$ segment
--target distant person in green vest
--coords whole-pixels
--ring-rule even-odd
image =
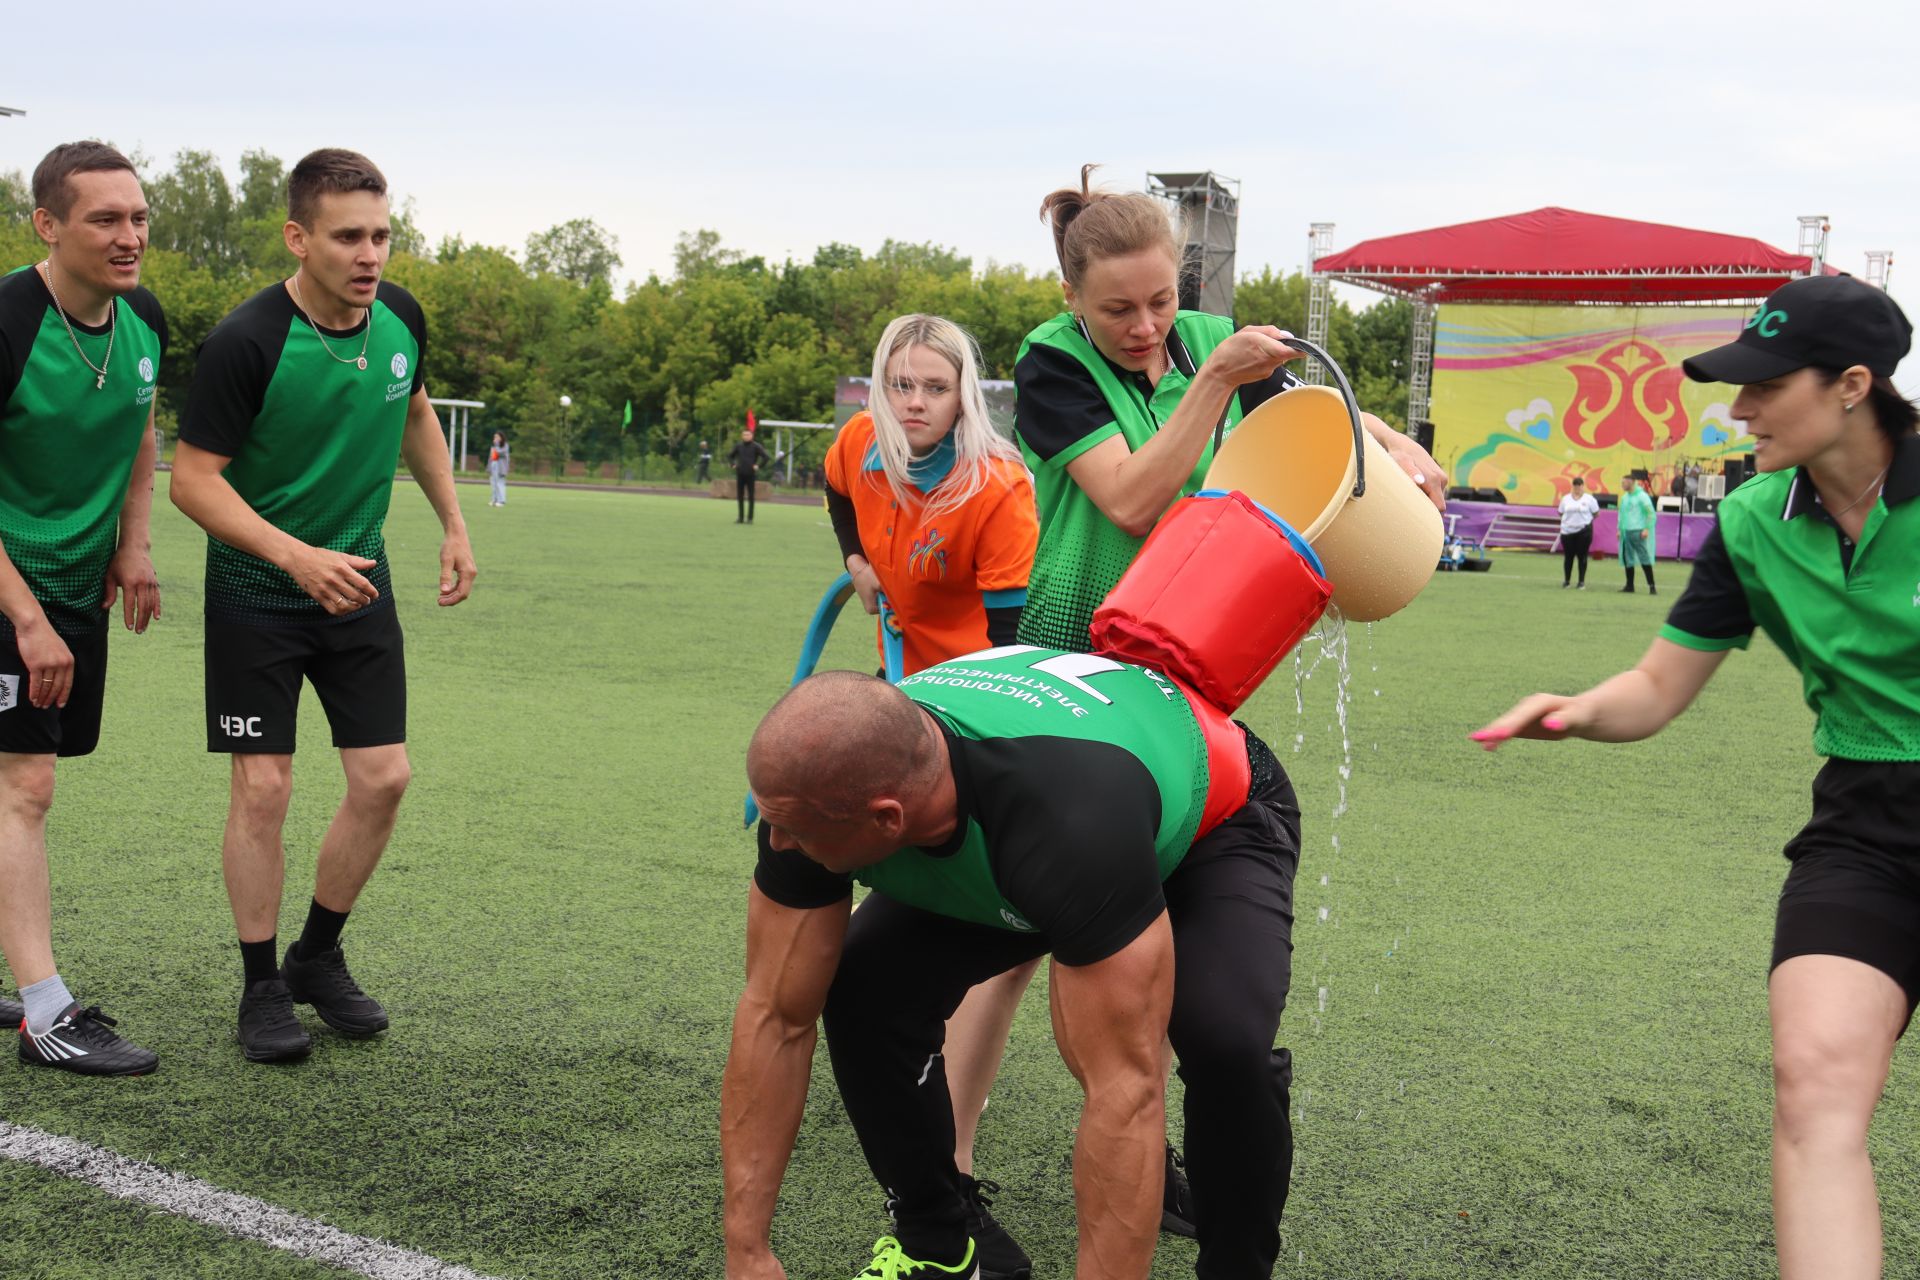
[[[158,1056],[114,1033],[115,1019],[75,999],[53,961],[46,819],[55,792],[55,758],[88,755],[100,740],[111,607],[122,602],[123,625],[140,634],[161,611],[160,591],[148,546],[155,453],[155,386],[168,335],[161,307],[139,281],[148,239],[148,205],[131,161],[102,142],[57,145],[37,166],[31,180],[33,228],[47,247],[44,260],[0,279],[0,948],[24,999],[0,1001],[0,1022],[19,1031],[18,1057],[27,1064],[91,1076],[144,1074],[157,1068]],[[77,932],[88,927],[88,916],[70,910],[69,925]],[[100,814],[95,829],[114,832],[113,816]]]
[[[1178,310],[1180,250],[1163,204],[1142,193],[1115,194],[1088,188],[1091,165],[1083,167],[1080,187],[1057,190],[1042,200],[1041,216],[1052,227],[1067,310],[1033,330],[1021,344],[1015,371],[1016,432],[1035,480],[1042,535],[1020,633],[1023,642],[1078,649],[1087,647],[1091,615],[1131,562],[1147,534],[1174,500],[1198,491],[1211,462],[1214,428],[1224,415],[1229,428],[1259,404],[1298,382],[1280,367],[1297,356],[1284,331],[1265,325],[1235,329],[1231,318]],[[1367,429],[1440,507],[1446,483],[1441,469],[1417,443],[1370,414],[1362,416]]]
[[[371,1036],[388,1027],[388,1014],[348,973],[340,938],[349,914],[383,854],[409,781],[403,641],[383,535],[398,463],[403,460],[442,524],[437,603],[456,606],[472,591],[476,568],[453,485],[450,458],[423,380],[426,320],[413,296],[381,278],[391,249],[391,222],[386,180],[369,159],[350,150],[324,149],[302,158],[289,175],[285,242],[299,264],[295,273],[243,302],[214,329],[200,349],[173,470],[173,502],[207,531],[205,675],[208,750],[231,756],[230,807],[222,846],[226,885],[239,936],[243,975],[238,1025],[243,1055],[261,1063],[299,1058],[312,1046],[292,1004],[309,1003],[327,1025],[349,1036]],[[275,941],[285,873],[282,831],[290,796],[302,680],[312,683],[327,717],[346,778],[346,792],[318,852],[314,892],[303,932],[280,959]]]
[[[1654,569],[1655,561],[1653,540],[1656,517],[1653,501],[1638,477],[1629,476],[1617,510],[1617,533],[1621,563],[1625,570],[1626,582],[1621,591],[1626,594],[1636,591],[1635,576],[1636,566],[1644,570],[1649,595],[1656,594]]]
[[[954,1124],[942,1049],[942,1025],[972,985],[1040,956],[1052,955],[1054,1027],[1061,1054],[1086,1094],[1073,1155],[1082,1276],[1146,1277],[1163,1214],[1164,1044],[1169,1037],[1185,1080],[1185,1132],[1198,1215],[1199,1276],[1263,1280],[1273,1269],[1292,1162],[1288,1051],[1273,1047],[1288,989],[1300,810],[1285,774],[1261,740],[1154,672],[1097,655],[1013,645],[942,662],[895,685],[840,671],[803,680],[765,716],[747,751],[749,781],[766,823],[748,905],[747,970],[721,1093],[727,1275],[734,1280],[781,1275],[768,1232],[807,1094],[816,1023],[822,1016],[839,1091],[874,1176],[889,1192],[895,1230],[877,1242],[866,1276],[918,1280],[987,1275],[953,1150]],[[856,879],[873,891],[851,911]]]
[[[1815,715],[1813,749],[1828,758],[1812,784],[1812,818],[1785,847],[1790,869],[1778,903],[1769,989],[1774,1069],[1773,1195],[1781,1280],[1864,1280],[1882,1275],[1882,1232],[1866,1137],[1896,1046],[1920,1000],[1920,583],[1920,447],[1915,408],[1889,380],[1911,345],[1911,325],[1888,294],[1847,276],[1796,279],[1771,295],[1734,342],[1683,362],[1689,378],[1741,386],[1731,414],[1746,422],[1759,475],[1728,494],[1667,623],[1637,667],[1576,696],[1536,693],[1472,736],[1490,750],[1512,737],[1628,741],[1650,736],[1685,710],[1733,648],[1746,648],[1758,626],[1802,675],[1805,699]]]

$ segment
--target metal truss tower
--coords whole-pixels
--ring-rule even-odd
[[[1413,300],[1407,427],[1411,433],[1416,423],[1430,418],[1430,402],[1434,331],[1437,315],[1437,304],[1429,297],[1418,297]]]
[[[1310,223],[1308,271],[1309,275],[1309,307],[1306,339],[1327,350],[1330,327],[1331,295],[1332,281],[1313,271],[1313,264],[1332,251],[1335,224],[1329,222]],[[1311,385],[1324,385],[1327,380],[1326,371],[1318,361],[1308,358],[1302,378]]]
[[[1865,281],[1884,291],[1888,286],[1893,260],[1893,250],[1868,250],[1866,256]]]
[[[1827,215],[1803,215],[1798,218],[1799,234],[1797,253],[1810,259],[1809,275],[1821,275],[1824,271],[1831,225]]]
[[[1147,193],[1173,206],[1183,247],[1179,292],[1180,307],[1226,316],[1232,316],[1241,183],[1237,180],[1205,171],[1156,173],[1147,175]]]

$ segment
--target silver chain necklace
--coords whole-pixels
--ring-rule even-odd
[[[1855,499],[1844,507],[1829,511],[1829,515],[1835,517],[1845,514],[1861,504],[1864,499],[1878,488],[1889,473],[1891,463],[1887,468],[1883,469]]]
[[[50,295],[77,354],[96,375],[96,389],[103,389],[110,363],[116,327],[117,302],[110,303],[107,348],[102,365],[94,365],[78,341],[77,335],[53,287],[50,260],[41,264],[42,274]]]
[[[288,281],[303,317],[311,327],[327,354],[339,363],[355,365],[360,371],[368,367],[366,352],[371,330],[371,313],[369,307],[363,336],[362,349],[357,359],[340,356],[330,346],[320,328],[306,307],[295,276]]]

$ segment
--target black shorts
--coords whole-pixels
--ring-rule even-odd
[[[1799,955],[1820,954],[1850,957],[1888,974],[1907,992],[1909,1015],[1920,1002],[1920,762],[1866,762],[1830,759],[1813,781],[1814,816],[1784,849],[1793,864],[1779,899],[1772,965]]]
[[[90,754],[98,744],[102,720],[109,628],[103,625],[84,636],[62,635],[74,659],[73,683],[66,707],[35,708],[27,699],[29,678],[11,629],[0,640],[0,752],[27,754],[54,754],[65,758]]]
[[[207,618],[205,635],[206,699],[208,751],[218,753],[292,754],[295,750],[297,713],[303,676],[312,683],[326,713],[336,748],[360,748],[404,743],[406,736],[406,688],[403,639],[396,609],[389,603],[343,621],[308,626],[266,627]]]

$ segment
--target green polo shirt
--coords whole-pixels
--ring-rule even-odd
[[[1694,564],[1693,578],[1659,634],[1678,645],[1709,652],[1747,647],[1754,627],[1761,627],[1801,673],[1805,699],[1815,714],[1814,748],[1822,755],[1864,761],[1920,761],[1920,434],[1900,438],[1882,491],[1855,545],[1824,509],[1805,470],[1765,474],[1739,487],[1720,505],[1718,522]]]
[[[91,634],[107,623],[103,584],[118,542],[132,469],[144,439],[169,334],[159,303],[144,287],[113,299],[111,321],[92,328],[61,315],[39,269],[25,268],[0,279],[0,543],[57,632],[69,638]],[[0,639],[13,637],[12,622],[0,617]]]
[[[353,330],[317,330],[282,283],[273,284],[241,304],[214,328],[201,347],[179,439],[231,460],[223,473],[237,494],[266,521],[303,542],[373,560],[365,575],[380,594],[360,612],[332,616],[280,567],[208,536],[205,599],[207,616],[257,626],[329,625],[394,603],[383,533],[412,396],[422,388],[427,335],[423,312],[410,293],[384,280],[364,318]]]

